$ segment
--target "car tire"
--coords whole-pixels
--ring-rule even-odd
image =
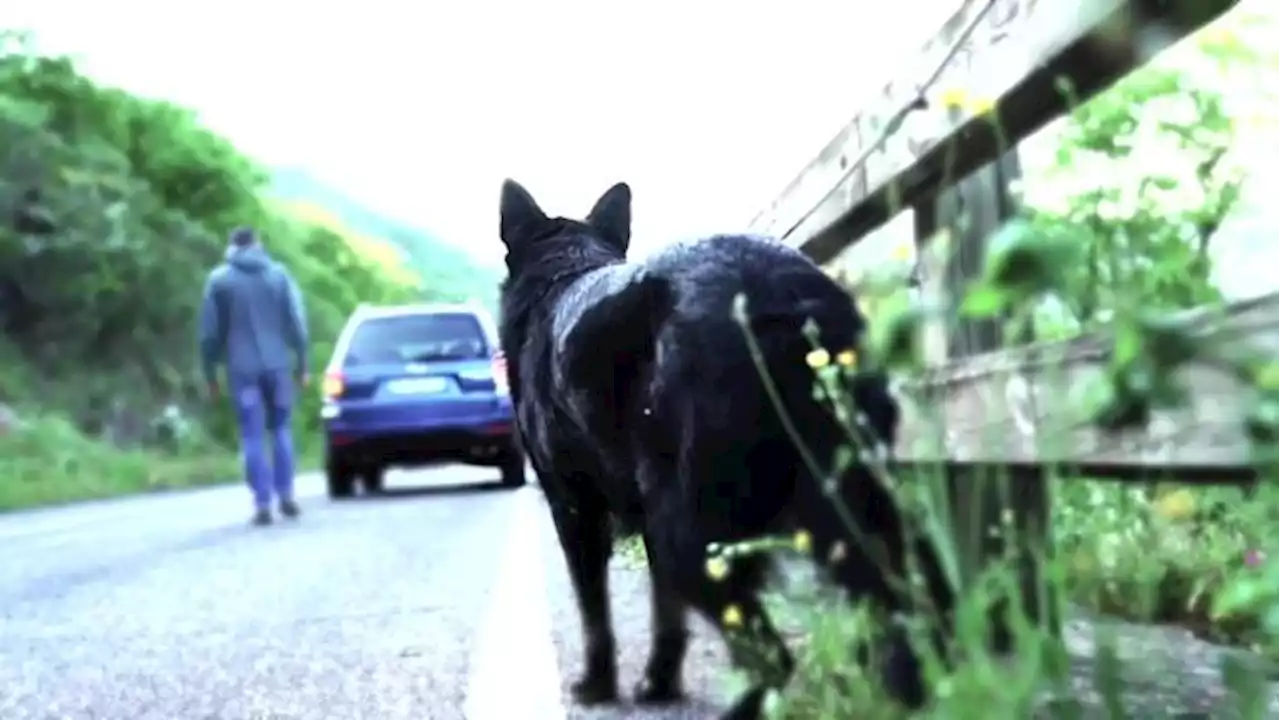
[[[381,466],[372,466],[367,468],[362,472],[360,477],[362,486],[365,493],[369,495],[381,494],[385,488],[385,468]]]
[[[328,496],[332,500],[340,500],[352,497],[355,489],[355,473],[347,466],[339,461],[331,460],[326,463],[326,479]]]
[[[527,482],[525,462],[522,453],[513,453],[501,463],[501,483],[504,488],[516,489],[524,486]]]

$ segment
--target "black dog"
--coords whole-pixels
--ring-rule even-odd
[[[758,718],[766,691],[785,685],[794,663],[757,599],[769,566],[762,555],[735,558],[724,577],[709,577],[707,547],[779,532],[806,532],[814,555],[853,599],[869,599],[885,610],[911,610],[888,579],[902,570],[906,545],[897,510],[887,491],[857,461],[838,477],[816,477],[807,469],[755,366],[741,325],[733,316],[735,297],[744,294],[751,327],[788,416],[822,468],[829,468],[847,433],[814,397],[814,376],[804,359],[813,348],[801,329],[809,317],[821,327],[821,344],[833,352],[859,346],[865,323],[848,295],[808,259],[776,242],[745,236],[719,236],[670,248],[642,263],[626,263],[631,221],[631,192],[625,183],[609,189],[583,221],[548,217],[522,187],[509,179],[502,187],[501,229],[509,275],[502,288],[501,339],[523,442],[545,492],[577,595],[585,631],[586,673],[572,688],[577,702],[591,704],[617,700],[615,645],[609,614],[606,567],[612,545],[611,515],[625,528],[643,533],[652,579],[653,638],[645,675],[636,692],[638,702],[669,702],[681,697],[681,667],[687,643],[684,609],[689,604],[715,621],[725,635],[735,664],[751,673],[754,685],[725,718]],[[850,386],[865,425],[880,442],[892,446],[899,412],[882,376],[866,375]],[[925,701],[918,660],[901,631],[891,634],[881,670],[889,691],[911,706]],[[916,546],[935,604],[949,610],[951,600],[932,551]],[[822,483],[842,498],[865,542],[855,542]]]

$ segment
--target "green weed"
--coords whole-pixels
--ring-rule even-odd
[[[87,437],[62,416],[23,418],[20,424],[0,433],[0,511],[138,493],[209,485],[229,481],[239,476],[239,462],[234,454],[211,445],[178,455],[146,450],[123,450],[103,441]]]

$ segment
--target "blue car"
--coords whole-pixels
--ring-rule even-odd
[[[481,306],[424,304],[403,306],[361,306],[352,315],[340,335],[322,381],[322,417],[325,436],[325,467],[329,497],[337,499],[353,496],[358,484],[367,494],[383,491],[385,470],[391,465],[411,467],[453,462],[500,468],[502,485],[515,489],[526,484],[525,464],[516,433],[504,359],[498,347],[493,319]]]

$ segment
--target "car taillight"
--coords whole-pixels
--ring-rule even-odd
[[[322,397],[327,400],[337,399],[342,393],[345,387],[344,379],[341,373],[326,373],[323,379],[321,389]]]
[[[507,372],[507,366],[505,355],[501,352],[496,352],[491,360],[491,366],[495,388],[495,392],[500,395],[504,395],[509,394],[509,386]]]

